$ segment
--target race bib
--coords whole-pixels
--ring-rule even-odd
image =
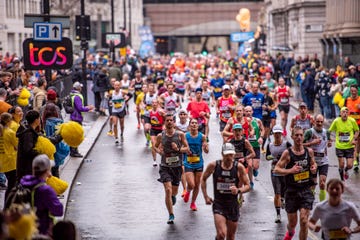
[[[285,104],[287,104],[289,102],[289,98],[285,97],[283,97],[282,99],[281,97],[280,103]]]
[[[214,92],[218,92],[216,93],[222,92],[222,89],[217,87],[218,88],[214,88]]]
[[[352,118],[356,119],[360,119],[360,114],[357,112],[350,112],[349,114]]]
[[[163,79],[159,79],[158,81],[157,79],[157,84],[160,85],[164,84],[164,80]]]
[[[113,107],[114,105],[114,108],[118,109],[122,107],[122,103],[117,102],[115,103],[114,103]]]
[[[222,114],[223,117],[229,119],[231,117],[231,113],[230,112],[226,112]]]
[[[294,174],[294,178],[295,182],[297,182],[309,179],[309,171],[305,171],[297,174]]]
[[[325,156],[325,153],[314,152],[314,157],[316,162],[320,162]]]
[[[250,142],[255,142],[256,140],[256,135],[252,135],[254,136],[249,136],[248,139]]]
[[[343,231],[340,229],[336,229],[338,230],[329,230],[329,239],[332,240],[343,240],[347,239],[347,234]]]
[[[217,182],[216,187],[217,190],[222,192],[226,192],[224,191],[231,193],[230,188],[231,186],[235,186],[235,184],[233,183],[227,183],[221,182]]]
[[[239,152],[235,153],[235,154],[234,158],[237,159],[244,158],[244,153],[242,152]]]
[[[149,111],[150,110],[152,109],[152,106],[150,105],[146,105],[145,109]]]
[[[261,102],[257,100],[255,100],[254,102],[253,100],[252,106],[254,109],[261,108]]]
[[[187,156],[187,161],[192,164],[197,163],[201,162],[200,161],[200,156],[199,156],[195,154]]]
[[[179,157],[178,156],[174,156],[172,157],[166,157],[165,160],[167,164],[171,164],[176,163],[179,161]]]
[[[350,133],[344,133],[340,132],[339,135],[339,141],[342,142],[349,142],[350,140]]]

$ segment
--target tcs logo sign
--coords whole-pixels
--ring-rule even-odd
[[[24,64],[25,68],[31,70],[54,69],[64,69],[71,68],[73,64],[73,57],[72,44],[71,40],[67,38],[63,38],[61,42],[53,42],[35,41],[32,39],[27,39],[23,42],[24,60]]]

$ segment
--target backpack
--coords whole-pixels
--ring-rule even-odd
[[[6,198],[4,210],[9,208],[14,204],[23,205],[32,208],[34,207],[34,200],[36,189],[47,184],[44,182],[40,182],[31,189],[25,187],[21,184],[20,183],[13,188],[10,192],[7,198]]]
[[[62,104],[64,108],[66,113],[68,114],[72,114],[74,111],[73,102],[72,104],[72,99],[73,95],[71,94],[67,95],[63,100],[63,103]]]

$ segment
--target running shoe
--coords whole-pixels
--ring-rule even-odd
[[[253,190],[254,188],[254,183],[252,182],[250,182],[250,189]]]
[[[150,143],[151,142],[147,140],[146,143],[146,147],[149,147]]]
[[[354,161],[354,171],[355,173],[359,173],[359,165],[358,156]]]
[[[113,136],[113,131],[111,130],[107,132],[108,137],[109,136]]]
[[[195,203],[196,202],[192,202],[190,205],[190,209],[194,211],[197,211],[197,207]]]
[[[157,167],[157,163],[155,159],[153,162],[153,167]]]
[[[190,193],[191,192],[186,191],[186,193],[184,195],[183,199],[186,204],[189,200],[190,194]]]
[[[171,199],[172,197],[172,205],[175,205],[176,203],[176,196],[172,196]]]
[[[115,144],[119,144],[119,142],[118,138],[115,138]]]
[[[344,173],[344,179],[347,180],[348,180],[349,176],[348,172],[346,170]]]
[[[137,124],[137,129],[140,129],[140,123]]]
[[[293,230],[290,234],[288,230],[285,235],[283,240],[292,240],[292,239],[295,234],[295,230]]]
[[[266,153],[266,150],[263,148],[261,148],[261,153],[264,154]]]
[[[121,137],[121,142],[125,141],[124,140],[123,134],[121,134],[120,139]]]
[[[182,199],[183,198],[186,192],[186,189],[184,189],[181,195]]]
[[[256,177],[257,177],[259,173],[257,169],[253,169],[253,176]]]
[[[170,214],[169,217],[168,222],[167,220],[167,224],[174,224],[174,218],[175,220],[174,214]]]
[[[275,219],[275,223],[281,223],[281,216],[279,213]]]

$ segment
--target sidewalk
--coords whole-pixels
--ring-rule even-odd
[[[60,200],[64,207],[64,213],[66,212],[67,204],[69,200],[69,195],[78,171],[92,148],[104,126],[106,125],[108,118],[107,116],[100,116],[93,112],[89,112],[85,114],[83,125],[85,138],[81,145],[78,147],[79,151],[83,156],[83,158],[79,158],[67,157],[64,164],[60,168],[60,178],[64,180],[70,185],[64,194],[64,198]],[[64,118],[64,122],[69,121],[69,116],[68,113]],[[60,220],[64,218],[65,214],[60,218]]]

